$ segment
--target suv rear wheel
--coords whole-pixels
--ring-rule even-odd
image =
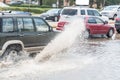
[[[4,58],[2,59],[6,61],[10,60],[15,61],[17,57],[21,55],[22,47],[19,45],[12,45],[8,46],[2,57]]]

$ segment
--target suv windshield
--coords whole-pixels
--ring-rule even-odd
[[[77,15],[77,9],[65,9],[62,11],[62,15]]]

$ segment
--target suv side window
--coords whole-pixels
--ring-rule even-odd
[[[34,31],[34,27],[33,23],[32,18],[23,18],[24,27],[24,31],[34,32],[32,31]]]
[[[33,32],[34,31],[34,27],[33,23],[32,18],[17,18],[18,29],[22,32]]]
[[[99,12],[94,10],[94,12],[93,10],[94,16],[100,16],[100,13],[97,13]]]
[[[45,21],[40,18],[34,18],[34,22],[36,27],[36,30],[41,32],[45,32],[49,31],[49,26],[44,22]]]
[[[79,14],[84,15],[85,15],[85,10],[81,10],[80,12],[82,13]]]
[[[2,21],[3,21],[3,25],[2,28],[3,32],[13,32],[14,30],[13,26],[14,28],[13,22],[13,18],[3,18]]]
[[[92,10],[87,10],[87,14],[93,16],[94,16],[94,14]]]

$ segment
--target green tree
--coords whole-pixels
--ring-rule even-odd
[[[91,8],[93,4],[96,3],[97,4],[97,8],[99,8],[110,5],[116,5],[120,4],[120,0],[90,0],[90,6]],[[96,2],[95,3],[95,1],[96,1]]]
[[[38,5],[42,6],[41,5],[43,4],[43,0],[38,0]]]

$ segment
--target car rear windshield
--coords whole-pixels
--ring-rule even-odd
[[[62,15],[69,15],[74,16],[72,15],[77,15],[77,9],[65,9],[62,11]]]

